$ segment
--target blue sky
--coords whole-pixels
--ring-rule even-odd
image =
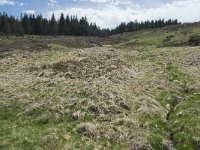
[[[0,12],[6,12],[10,15],[19,16],[22,12],[38,14],[42,14],[45,17],[49,18],[54,11],[57,18],[61,13],[73,15],[78,14],[79,17],[83,16],[87,16],[88,20],[91,22],[95,22],[101,27],[107,27],[112,28],[119,24],[120,22],[125,21],[125,22],[132,21],[136,19],[140,21],[142,20],[163,18],[170,19],[168,18],[177,19],[182,22],[193,22],[200,21],[200,0],[0,0]]]

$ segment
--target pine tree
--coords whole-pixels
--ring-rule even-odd
[[[23,28],[25,34],[30,34],[30,27],[29,18],[27,14],[24,14],[24,16],[21,15],[21,20]]]
[[[16,19],[15,26],[15,32],[16,36],[23,36],[24,34],[23,27],[21,23],[17,20]]]
[[[0,20],[0,32],[3,36],[4,32],[4,27],[6,18],[6,14],[5,13],[1,15]]]
[[[151,28],[155,28],[155,25],[154,20],[151,20]]]
[[[35,34],[35,27],[36,21],[34,13],[33,15],[29,15],[30,29],[30,34],[36,35]],[[25,32],[25,34],[26,34],[26,33]]]
[[[5,19],[5,21],[3,29],[4,34],[7,36],[11,34],[11,30],[10,23],[9,24],[8,19]]]
[[[134,29],[134,23],[132,21],[128,23],[126,27],[126,32],[130,32],[134,30],[133,27]]]
[[[16,23],[15,17],[11,16],[10,15],[9,22],[11,30],[11,33],[12,35],[15,34],[15,21]]]
[[[43,19],[41,15],[38,15],[35,20],[35,28],[34,26],[35,29],[34,30],[36,35],[42,35],[42,21]]]
[[[87,22],[87,18],[86,17],[82,17],[80,20],[80,35],[86,36],[87,34],[88,36],[89,27],[89,23]]]
[[[44,35],[48,35],[49,28],[48,24],[49,26],[49,23],[47,19],[43,19],[42,22],[42,30],[41,34]]]
[[[160,18],[158,21],[158,28],[162,27],[162,20]]]
[[[65,35],[66,33],[66,24],[65,20],[64,15],[62,12],[58,23],[59,35]]]
[[[165,25],[165,21],[163,17],[162,22],[162,27],[166,26]]]
[[[67,35],[71,35],[71,31],[70,33],[71,29],[71,25],[69,24],[71,24],[69,15],[67,15],[65,21],[66,27],[65,31],[66,29],[65,33],[66,32],[65,34]]]
[[[57,35],[57,21],[56,21],[54,13],[53,12],[49,25],[49,34],[52,35]]]
[[[71,20],[70,27],[72,36],[73,35],[79,35],[80,29],[80,24],[77,18],[77,16],[71,16]]]

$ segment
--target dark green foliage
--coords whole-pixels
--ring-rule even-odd
[[[11,29],[10,24],[6,18],[5,21],[3,28],[3,31],[6,36],[10,35],[11,33]]]
[[[158,19],[160,20],[157,20],[153,21],[155,20],[149,21],[149,20],[142,22],[144,21],[140,22],[139,23],[136,19],[133,23],[132,21],[128,23],[123,22],[113,30],[112,31],[111,30],[112,34],[117,34],[125,32],[130,32],[144,29],[159,28],[171,25],[176,25],[178,24],[178,20],[177,19],[173,20],[170,19],[166,21],[163,19]]]
[[[59,20],[58,25],[59,31],[59,35],[65,35],[66,33],[66,24],[64,16],[64,14],[62,13]]]
[[[49,23],[49,34],[52,35],[56,35],[57,33],[57,22],[55,18],[54,14],[53,14]]]
[[[42,33],[42,16],[40,15],[36,17],[35,30],[35,34],[37,35],[41,35]]]
[[[162,150],[163,148],[162,141],[162,137],[160,137],[157,135],[152,135],[150,139],[149,138],[150,142],[150,143],[153,148],[154,149],[158,150]]]
[[[49,30],[49,26],[47,25],[49,25],[49,21],[46,19],[42,19],[42,29],[41,34],[43,35],[47,35]]]
[[[29,23],[30,20],[28,15],[26,14],[24,14],[24,17],[21,13],[21,23],[23,27],[24,33],[26,34],[30,34],[30,21]]]
[[[85,36],[97,36],[104,37],[119,33],[136,31],[138,30],[154,28],[158,28],[170,25],[174,25],[179,24],[177,20],[171,20],[166,21],[163,19],[149,21],[139,22],[136,19],[133,23],[132,21],[128,23],[123,22],[113,30],[107,29],[101,29],[94,23],[89,23],[86,17],[83,17],[79,20],[77,16],[71,16],[67,15],[66,17],[62,12],[58,21],[53,13],[52,16],[50,20],[46,19],[41,15],[34,16],[36,15],[21,14],[20,20],[19,20],[12,16],[8,16],[6,13],[0,14],[0,35],[24,35],[22,34],[29,35],[64,35]]]
[[[71,35],[78,35],[80,29],[79,24],[79,22],[77,16],[71,16],[70,28],[71,30]]]
[[[188,44],[192,46],[199,46],[200,44],[200,36],[196,35],[194,35],[190,37],[188,41]]]
[[[80,20],[80,34],[83,35],[88,35],[89,28],[89,24],[86,17],[82,17]]]
[[[15,23],[15,32],[16,36],[23,36],[24,34],[24,32],[22,24],[17,20]]]
[[[0,12],[0,35],[14,35],[21,36],[25,34],[26,35],[65,35],[86,36],[106,36],[110,35],[110,30],[108,29],[101,29],[93,23],[89,23],[86,17],[83,17],[79,20],[77,16],[70,16],[68,15],[66,16],[62,13],[58,21],[53,13],[52,16],[50,20],[46,19],[41,15],[34,16],[36,15],[21,14],[20,19],[21,20],[19,20],[12,16],[9,16],[5,13],[1,14]]]

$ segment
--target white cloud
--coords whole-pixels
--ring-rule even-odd
[[[157,8],[144,9],[144,10],[142,13],[140,12],[137,13],[138,18],[146,19],[150,18],[151,19],[158,18],[162,18],[163,17],[167,19],[173,18],[172,19],[178,18],[179,20],[180,21],[185,22],[189,22],[200,21],[200,15],[199,17],[200,11],[200,1],[198,0],[179,0],[171,3],[164,4],[161,6]]]
[[[74,0],[72,1],[79,2],[88,2],[99,3],[103,3],[112,2],[114,0]]]
[[[23,13],[30,14],[35,14],[35,11],[33,10],[24,10]]]
[[[117,5],[119,6],[120,5],[125,5],[129,6],[133,4],[133,1],[129,0],[72,0],[75,2],[82,2],[91,3],[102,4],[106,5],[104,4]]]
[[[56,0],[49,0],[48,3],[49,8],[50,7],[54,7],[58,6],[58,1]]]
[[[0,0],[0,5],[15,5],[15,2],[14,1],[4,0]]]
[[[180,0],[167,3],[164,4],[164,3],[160,5],[155,8],[146,8],[142,5],[136,4],[134,4],[134,2],[130,0],[102,0],[107,3],[102,5],[101,7],[93,8],[83,8],[79,7],[73,8],[66,8],[60,9],[53,11],[48,12],[47,17],[50,17],[53,12],[54,12],[56,17],[59,17],[61,13],[62,12],[66,14],[76,15],[76,13],[79,17],[83,16],[87,16],[87,17],[90,22],[94,22],[101,27],[105,28],[106,27],[112,28],[124,21],[128,22],[129,21],[133,21],[136,19],[140,21],[143,20],[148,20],[161,18],[172,19],[177,19],[182,22],[189,22],[200,21],[200,0]],[[89,1],[98,2],[101,0],[81,0],[82,1]],[[76,1],[80,1],[80,0],[76,0]]]
[[[15,5],[19,6],[23,6],[24,4],[25,3],[20,3],[15,1],[9,0],[0,0],[0,6],[7,5],[15,6]]]
[[[24,6],[24,3],[20,2],[22,3],[17,3],[17,2],[15,3],[19,6]]]

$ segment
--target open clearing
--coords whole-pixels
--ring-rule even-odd
[[[186,149],[184,150],[200,149],[200,48],[196,40],[195,46],[188,42],[191,35],[200,35],[199,25],[180,26],[180,28],[171,27],[162,29],[155,29],[123,34],[108,38],[64,37],[28,37],[19,39],[13,38],[0,40],[0,149],[38,149],[57,150],[90,149],[171,149]]]

